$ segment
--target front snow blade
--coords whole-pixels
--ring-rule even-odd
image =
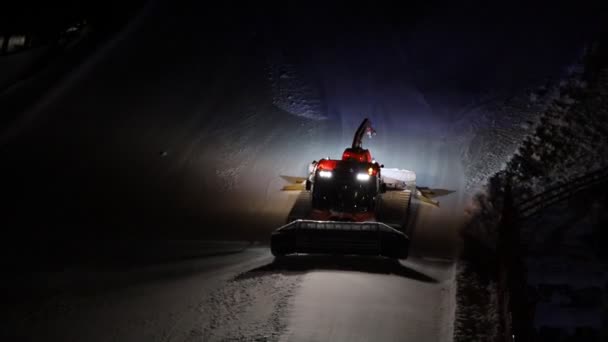
[[[271,236],[271,250],[273,255],[280,256],[296,253],[353,255],[378,255],[392,258],[405,259],[408,253],[409,239],[405,234],[385,224],[377,222],[352,222],[328,221],[296,220],[277,229]]]

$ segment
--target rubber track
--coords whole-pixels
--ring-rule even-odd
[[[408,218],[412,192],[410,191],[388,191],[380,196],[377,207],[377,221],[381,222],[401,231],[405,230]]]

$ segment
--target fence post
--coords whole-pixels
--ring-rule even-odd
[[[500,320],[500,330],[502,334],[501,340],[505,342],[511,342],[512,331],[509,286],[509,266],[511,258],[512,248],[512,213],[512,199],[510,175],[507,174],[505,178],[504,190],[502,196],[503,200],[501,214],[501,220],[498,229],[497,261],[498,261],[497,283],[499,316]]]
[[[506,342],[519,341],[527,341],[532,338],[530,310],[528,306],[525,270],[520,240],[520,229],[517,210],[514,205],[511,179],[511,175],[506,174],[501,220],[499,228],[498,255],[498,296],[501,319],[502,340]]]

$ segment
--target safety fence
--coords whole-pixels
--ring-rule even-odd
[[[519,196],[513,196],[511,184],[507,184],[505,188],[502,217],[499,229],[498,260],[498,270],[497,277],[499,314],[501,318],[502,341],[526,341],[535,339],[535,333],[532,325],[534,305],[528,297],[527,282],[527,274],[522,257],[524,253],[520,233],[520,228],[523,221],[537,214],[542,210],[563,201],[567,200],[577,193],[591,187],[608,181],[608,168],[602,168],[574,179],[565,184],[556,185],[539,194],[526,198]]]
[[[516,211],[520,219],[526,219],[536,214],[540,211],[550,206],[568,199],[575,194],[592,186],[599,184],[608,180],[608,168],[603,168],[587,174],[586,174],[566,183],[553,186],[543,192],[532,197],[520,200],[515,206]]]

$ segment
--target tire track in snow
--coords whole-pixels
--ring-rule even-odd
[[[230,281],[223,287],[212,294],[200,308],[208,316],[202,330],[202,340],[207,341],[277,341],[286,330],[288,313],[292,304],[292,299],[301,281],[302,275],[271,274],[259,272],[245,273]]]

